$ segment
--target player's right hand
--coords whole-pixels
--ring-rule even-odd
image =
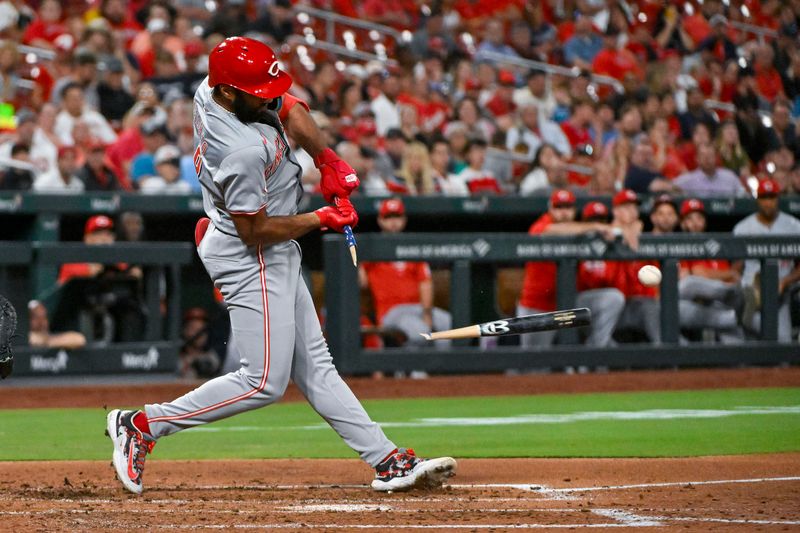
[[[344,232],[344,226],[349,225],[353,228],[358,222],[358,215],[352,203],[347,198],[336,198],[336,206],[326,206],[319,209],[314,212],[320,220],[321,229],[331,229],[340,233]]]

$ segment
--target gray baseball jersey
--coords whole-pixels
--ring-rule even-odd
[[[767,226],[760,222],[755,213],[749,216],[737,223],[733,230],[733,235],[791,235],[800,236],[800,220],[786,213],[779,212],[777,217],[771,226]],[[746,260],[742,280],[743,286],[748,286],[753,285],[754,275],[760,271],[760,261],[756,260]],[[787,259],[779,261],[779,277],[782,278],[789,274],[793,268],[794,261]]]
[[[212,223],[198,247],[198,252],[209,275],[224,297],[230,314],[233,340],[241,357],[241,369],[212,380],[172,402],[146,405],[145,409],[153,436],[157,438],[273,403],[282,396],[291,378],[314,408],[362,459],[374,467],[396,447],[369,416],[336,371],[320,326],[310,294],[301,275],[301,253],[296,241],[286,241],[270,246],[247,246],[238,236],[231,214],[258,214],[265,206],[268,216],[295,215],[301,194],[300,168],[290,150],[277,116],[272,116],[272,124],[244,123],[214,101],[206,79],[199,87],[194,97],[195,166],[201,184],[205,210]]]

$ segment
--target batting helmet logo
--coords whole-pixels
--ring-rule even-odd
[[[232,37],[225,40],[215,47],[209,57],[209,74],[208,83],[212,87],[222,84],[228,85],[252,95],[261,98],[276,98],[284,94],[292,84],[292,79],[288,74],[280,69],[280,65],[273,51],[265,44],[254,39],[242,37]]]
[[[268,71],[271,76],[276,77],[281,73],[279,62],[276,60],[271,64],[268,70]]]

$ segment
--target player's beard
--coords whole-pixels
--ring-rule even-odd
[[[262,122],[267,112],[266,106],[260,106],[255,108],[247,105],[244,98],[238,97],[233,100],[232,108],[233,106],[233,112],[239,120],[245,123]]]

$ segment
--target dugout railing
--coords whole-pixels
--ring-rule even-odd
[[[189,242],[125,243],[92,246],[79,243],[36,242],[31,243],[0,241],[0,294],[6,295],[16,307],[19,317],[17,335],[14,342],[15,363],[14,376],[36,375],[41,376],[75,374],[172,373],[176,371],[180,341],[179,336],[181,316],[181,269],[193,262],[195,253],[193,246]],[[142,267],[143,304],[146,311],[143,335],[140,341],[120,343],[90,343],[84,348],[77,350],[48,349],[27,346],[28,310],[26,305],[32,294],[47,303],[51,314],[57,306],[63,287],[55,286],[43,293],[34,290],[36,276],[66,263],[99,263],[109,265],[123,263]],[[66,302],[61,306],[68,313],[77,313],[77,307]]]
[[[502,345],[482,349],[473,341],[457,341],[448,349],[406,347],[364,351],[361,346],[360,317],[361,312],[357,270],[353,265],[343,237],[330,234],[323,239],[325,272],[326,334],[337,367],[345,374],[361,374],[375,371],[418,370],[441,373],[480,372],[523,369],[577,367],[644,368],[699,366],[771,365],[800,362],[800,344],[777,342],[778,278],[778,260],[800,258],[800,239],[785,237],[734,237],[729,234],[643,236],[637,252],[593,236],[534,238],[524,234],[475,233],[471,234],[365,234],[359,235],[358,261],[427,261],[433,266],[450,268],[450,309],[455,327],[496,319],[494,300],[494,266],[538,260],[558,262],[557,300],[559,309],[574,307],[576,270],[579,260],[657,259],[664,273],[660,291],[662,343],[657,345],[647,343],[625,344],[601,349],[575,344],[560,344],[548,349],[531,349]],[[701,343],[680,344],[678,312],[678,264],[681,259],[700,259],[704,258],[755,259],[761,261],[762,327],[760,340],[744,342],[738,346]],[[567,341],[576,339],[576,331],[565,332]]]

